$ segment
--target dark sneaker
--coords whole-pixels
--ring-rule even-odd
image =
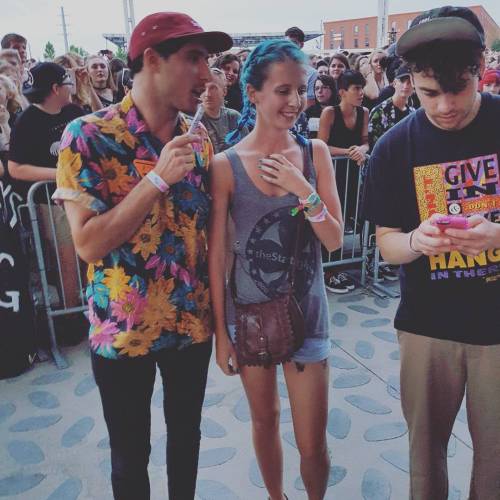
[[[399,278],[397,271],[393,270],[389,265],[385,264],[379,266],[379,276],[380,276],[389,281],[397,281]]]
[[[370,259],[367,265],[367,276],[373,280],[375,280],[375,278],[374,265],[373,260]],[[378,276],[376,282],[381,282],[385,279],[381,271],[381,267],[379,265]]]
[[[334,274],[327,277],[325,275],[325,286],[327,290],[333,293],[340,294],[344,294],[349,292],[350,290],[346,285],[342,283],[340,279]]]
[[[346,221],[344,225],[344,234],[346,235],[350,235],[354,234],[354,228],[353,224],[349,221]]]
[[[349,290],[351,290],[355,289],[356,285],[355,283],[348,274],[344,273],[339,273],[337,276],[338,280]]]

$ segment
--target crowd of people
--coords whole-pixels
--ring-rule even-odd
[[[131,35],[127,65],[107,50],[84,58],[71,52],[41,63],[27,62],[26,37],[12,33],[2,37],[0,55],[0,143],[3,179],[25,200],[30,186],[37,181],[57,181],[51,215],[56,221],[64,272],[74,278],[80,271],[71,256],[73,246],[88,266],[86,292],[89,309],[91,358],[110,438],[113,492],[116,499],[149,499],[150,405],[157,365],[160,370],[164,388],[169,498],[186,500],[194,498],[200,438],[199,425],[214,331],[217,363],[225,374],[240,376],[249,401],[256,458],[271,500],[288,498],[283,490],[283,461],[279,430],[279,402],[274,357],[276,331],[247,306],[275,301],[276,323],[284,314],[288,343],[295,346],[283,360],[305,490],[310,500],[325,498],[330,468],[327,433],[330,334],[327,292],[349,293],[356,285],[347,272],[323,272],[322,261],[340,250],[345,236],[357,234],[357,213],[376,226],[377,243],[388,264],[380,269],[382,279],[394,280],[400,265],[402,300],[395,320],[401,351],[401,398],[410,438],[410,497],[414,500],[447,499],[446,447],[465,390],[474,451],[471,498],[497,499],[500,476],[499,306],[500,188],[498,121],[500,114],[500,69],[497,59],[485,60],[484,29],[470,9],[445,7],[418,16],[396,44],[361,55],[339,52],[324,58],[304,54],[304,31],[289,27],[282,40],[265,41],[252,50],[231,51],[232,38],[224,32],[206,32],[189,15],[161,12],[144,17]],[[77,283],[62,279],[68,309],[78,303]],[[300,311],[302,326],[291,325],[291,295]],[[201,104],[204,111],[200,126],[193,117]],[[48,225],[47,210],[41,210],[41,226]],[[453,217],[468,215],[457,229]]]

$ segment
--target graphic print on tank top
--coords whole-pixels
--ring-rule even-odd
[[[290,214],[291,206],[285,206],[270,212],[257,221],[249,236],[245,252],[249,265],[249,273],[255,284],[263,294],[270,298],[286,293],[288,289],[288,271],[290,267],[290,262],[295,246],[297,219]],[[303,233],[303,247],[299,254],[299,260],[296,272],[295,287],[295,295],[298,300],[302,299],[310,289],[314,279],[314,275],[317,263],[317,253],[314,248],[312,230],[306,222]]]

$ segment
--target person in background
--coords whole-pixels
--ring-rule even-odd
[[[369,61],[369,66],[370,70],[366,77],[366,84],[364,90],[365,99],[363,104],[371,110],[377,103],[381,90],[389,84],[383,65],[381,64],[383,58],[388,57],[385,51],[381,49],[376,49],[370,54]]]
[[[368,131],[370,150],[372,151],[377,141],[389,130],[395,125],[411,113],[415,112],[415,108],[411,105],[410,100],[414,90],[412,85],[410,69],[408,66],[403,64],[397,71],[393,82],[394,92],[393,96],[388,98],[378,105],[371,111],[369,116]],[[397,269],[393,266],[384,263],[380,263],[378,271],[378,276],[379,280],[395,281],[398,280]],[[373,257],[369,256],[367,268],[369,276],[375,277]],[[373,227],[371,232],[375,231]]]
[[[23,90],[32,104],[17,118],[11,137],[8,166],[10,177],[14,180],[13,185],[15,191],[26,201],[30,187],[37,181],[56,181],[56,167],[61,137],[65,126],[74,119],[82,116],[83,112],[80,107],[71,103],[73,83],[70,74],[62,67],[52,62],[43,62],[32,68],[32,86]],[[58,285],[55,243],[52,239],[50,217],[52,212],[57,238],[57,246],[62,267],[60,297],[64,294],[66,300],[65,307],[74,307],[80,304],[80,293],[78,282],[78,272],[70,230],[63,209],[59,207],[52,207],[49,211],[45,195],[34,199],[38,206],[42,236],[50,245],[49,263],[51,267],[50,280]]]
[[[360,166],[364,164],[369,147],[368,140],[368,110],[361,106],[364,94],[363,88],[365,84],[365,80],[359,72],[348,70],[341,75],[338,81],[338,89],[340,100],[340,105],[326,107],[321,114],[318,137],[328,144],[331,156],[347,156]]]
[[[315,54],[309,54],[308,59],[309,57],[309,63],[313,68],[317,69],[316,67],[319,56]]]
[[[227,82],[226,77],[223,71],[217,68],[211,68],[212,79],[205,84],[205,90],[201,96],[204,111],[202,122],[205,126],[211,140],[215,154],[223,151],[229,147],[225,140],[226,135],[236,129],[241,115],[235,110],[224,107],[224,99],[227,92]],[[248,130],[245,126],[241,132],[242,138],[248,134]]]
[[[322,60],[319,60],[316,66],[316,68],[319,76],[320,75],[328,75],[329,73],[328,64],[325,60],[321,59]]]
[[[107,59],[108,63],[110,63],[114,57],[114,56],[113,52],[109,49],[101,49],[98,53],[98,55]]]
[[[339,78],[345,71],[350,69],[349,61],[345,55],[341,53],[335,53],[331,58],[329,64],[329,74],[336,82]]]
[[[393,82],[394,92],[393,96],[385,100],[370,111],[368,126],[368,133],[370,149],[371,151],[379,138],[397,123],[416,110],[409,102],[413,92],[410,69],[407,65],[401,65],[397,71]]]
[[[259,303],[279,296],[288,289],[286,276],[289,272],[298,222],[289,212],[303,199],[315,193],[317,202],[307,213],[299,254],[298,274],[293,291],[303,312],[306,327],[304,343],[283,366],[294,424],[294,432],[300,456],[301,475],[309,500],[325,499],[330,466],[326,437],[328,409],[328,357],[330,352],[328,304],[323,282],[320,254],[320,243],[333,250],[342,245],[342,222],[330,155],[325,144],[318,140],[308,141],[289,132],[306,101],[306,55],[287,40],[272,40],[260,43],[250,55],[243,70],[242,79],[246,93],[241,122],[257,117],[253,131],[233,147],[215,157],[210,167],[211,177],[212,212],[209,228],[209,276],[215,331],[217,364],[227,376],[239,373],[251,408],[253,442],[258,464],[269,496],[273,500],[286,500],[283,488],[283,456],[280,433],[280,399],[277,388],[277,367],[239,365],[234,344],[235,334],[230,302],[225,300],[225,280],[228,216],[233,219],[236,233],[234,274],[237,285],[236,300],[246,303]],[[266,252],[254,249],[273,247],[273,258],[265,258]],[[236,132],[229,139],[238,140],[240,135]]]
[[[20,77],[20,93],[22,96],[22,90],[26,87],[27,89],[30,85],[30,78],[28,72],[28,68],[26,64],[27,58],[27,39],[23,36],[19,34],[13,33],[9,33],[4,36],[1,41],[0,45],[2,49],[13,49],[17,51],[19,55],[21,62],[22,69]],[[29,105],[26,101],[24,109]]]
[[[118,75],[126,66],[124,62],[120,59],[118,58],[114,58],[109,61],[109,70],[110,70],[116,89],[118,86]]]
[[[22,61],[18,51],[14,49],[2,49],[0,52],[0,61],[4,61],[10,64],[15,67],[18,74],[18,79],[22,79],[24,69]]]
[[[319,122],[322,111],[328,106],[335,106],[338,101],[337,91],[335,82],[331,76],[327,75],[319,75],[316,80],[315,85],[315,104],[306,109],[305,113],[308,123],[307,130],[308,128],[309,138],[316,138],[319,130]]]
[[[29,101],[24,97],[23,92],[24,86],[22,81],[27,81],[29,78],[28,70],[24,68],[21,58],[18,51],[14,49],[2,49],[0,52],[0,64],[4,63],[13,68],[13,71],[4,73],[14,81],[21,99],[22,107],[25,110],[29,105]]]
[[[22,110],[21,103],[17,89],[14,83],[6,75],[0,75],[0,158],[3,165],[6,169],[8,159],[8,155],[11,131],[13,124],[18,115]]]
[[[15,33],[9,33],[4,36],[1,41],[0,45],[2,49],[15,49],[19,54],[22,64],[26,63],[27,57],[27,39],[23,36],[19,34]]]
[[[317,76],[317,70],[309,64],[308,64],[306,68],[307,74],[307,97],[306,108],[307,108],[313,105],[315,101],[314,90],[314,84],[316,80]],[[295,27],[288,28],[285,33],[285,37],[300,48],[302,50],[304,46],[305,39],[305,35],[303,31],[298,27],[294,26]]]
[[[100,100],[103,107],[106,107],[116,102],[116,89],[110,69],[108,59],[99,55],[92,55],[87,58],[86,65],[91,84]]]
[[[0,93],[2,97],[1,101],[6,108],[9,114],[8,122],[11,129],[12,129],[18,116],[23,110],[23,104],[24,102],[20,95],[15,81],[13,81],[8,72],[4,73],[2,70],[4,66],[0,65],[0,86],[1,88]]]
[[[500,92],[500,70],[493,69],[489,69],[484,72],[479,84],[479,88],[481,92],[488,92],[497,96]]]
[[[251,49],[240,49],[236,54],[240,61],[240,64],[243,66],[251,51],[249,50]]]
[[[345,222],[345,234],[354,234],[357,230],[355,222],[358,202],[359,178],[358,173],[351,165],[363,167],[369,147],[368,140],[368,110],[361,105],[363,100],[363,88],[366,82],[361,73],[347,69],[339,78],[337,83],[340,99],[340,105],[326,107],[323,111],[320,118],[318,137],[326,143],[332,156],[346,156],[350,161],[342,159],[336,160],[336,179],[339,195],[343,208],[343,218]],[[344,272],[337,273],[329,271],[325,273],[325,283],[327,290],[339,294],[347,293],[355,288],[355,282]]]
[[[500,96],[478,92],[479,77],[484,66],[485,32],[477,16],[468,8],[447,6],[425,12],[415,18],[410,27],[397,41],[397,51],[410,67],[413,82],[422,107],[393,127],[375,144],[367,170],[362,215],[376,225],[377,243],[385,260],[401,267],[401,300],[393,323],[397,330],[401,362],[401,406],[408,428],[409,450],[409,498],[417,500],[444,500],[449,498],[447,451],[455,420],[466,394],[467,421],[473,449],[470,489],[464,497],[477,500],[497,500],[500,496],[500,266],[499,169],[500,147],[498,128],[500,121]],[[452,214],[467,217],[462,229],[439,227],[438,218]]]
[[[133,80],[131,74],[130,69],[125,67],[118,73],[117,78],[117,101],[120,102],[124,96],[128,94],[132,88],[133,84]]]
[[[358,71],[366,78],[368,74],[370,69],[369,60],[369,56],[365,55],[361,55],[357,57],[357,58],[354,65],[354,70]]]
[[[74,84],[72,98],[72,102],[80,107],[86,114],[101,109],[103,106],[93,86],[90,82],[90,78],[86,67],[79,67],[72,53],[68,53],[66,54],[55,58],[54,62],[67,69],[73,80]]]
[[[225,107],[241,112],[243,104],[242,93],[239,80],[241,67],[241,63],[239,59],[236,55],[230,53],[226,53],[217,58],[213,66],[223,71],[225,74],[227,82],[227,92],[225,102]]]

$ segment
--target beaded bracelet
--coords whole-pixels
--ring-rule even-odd
[[[146,177],[160,192],[165,193],[169,190],[169,185],[155,172],[154,171],[150,171],[146,176]]]

